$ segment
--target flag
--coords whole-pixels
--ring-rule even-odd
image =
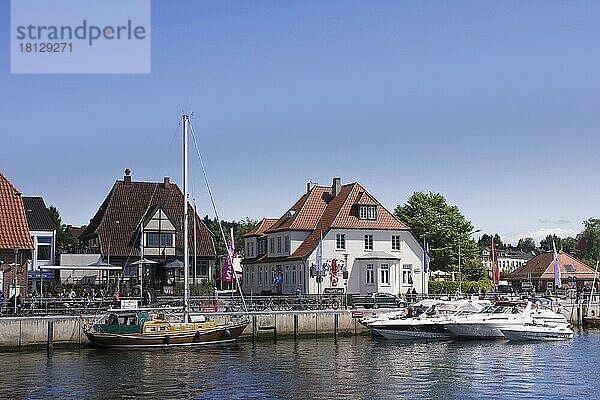
[[[316,258],[316,263],[315,270],[317,274],[318,275],[322,275],[323,267],[322,246],[322,235],[321,233],[321,237],[317,247]]]
[[[554,240],[553,243],[553,253],[554,265],[554,269],[555,287],[560,288],[562,287],[561,277],[561,273],[559,264],[557,251],[556,248]]]
[[[140,233],[139,254],[140,258],[143,258],[144,255],[143,250],[143,230],[141,230]]]
[[[230,231],[230,236],[231,236],[227,254],[221,273],[221,281],[231,283],[233,280],[233,260],[235,247],[234,242],[233,227]]]
[[[493,236],[492,237],[491,248],[491,252],[490,257],[491,255],[492,269],[492,276],[494,286],[499,284],[499,272],[497,254]]]
[[[427,245],[425,237],[423,239],[423,264],[423,272],[426,273],[428,272],[430,260],[427,249],[428,246]]]

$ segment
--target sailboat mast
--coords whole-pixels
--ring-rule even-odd
[[[188,115],[184,114],[183,119],[183,188],[183,237],[184,269],[184,288],[183,315],[185,323],[189,321],[189,252],[188,211],[188,129],[189,119]]]

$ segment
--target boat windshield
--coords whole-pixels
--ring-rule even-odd
[[[491,306],[486,306],[481,312],[481,313],[488,314],[511,314],[522,313],[522,308],[519,307],[515,305],[511,306],[507,305],[502,305],[498,306],[490,305]]]

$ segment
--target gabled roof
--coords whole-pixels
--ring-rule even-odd
[[[30,236],[28,224],[20,192],[16,189],[4,175],[0,172],[0,249],[34,249],[33,244]]]
[[[332,188],[327,186],[314,186],[309,192],[304,194],[290,209],[292,213],[288,211],[269,228],[263,233],[267,234],[287,230],[294,230],[311,231],[307,237],[288,259],[295,259],[307,257],[315,248],[320,239],[321,235],[325,235],[332,228],[359,229],[388,230],[408,230],[407,226],[400,221],[382,205],[361,185],[355,182],[341,186],[339,194],[334,198],[332,194]],[[358,205],[373,205],[377,207],[377,220],[363,220],[358,217]],[[268,257],[266,260],[271,261],[276,260]]]
[[[279,219],[269,218],[263,218],[257,225],[243,236],[244,237],[262,236],[265,232],[267,230],[271,228],[278,220]]]
[[[160,207],[165,211],[177,230],[175,244],[176,256],[183,256],[183,240],[182,229],[183,211],[182,207],[183,195],[177,185],[173,183],[166,185],[162,183],[152,182],[116,181],[111,190],[97,212],[81,235],[79,240],[84,240],[98,234],[102,253],[107,252],[109,240],[111,256],[133,256],[139,254],[140,224],[143,217],[148,215],[148,210]],[[197,230],[197,247],[199,256],[214,256],[215,252],[212,234],[199,217],[195,214],[192,206],[188,203],[190,251],[193,255],[193,219],[195,215]]]
[[[554,257],[552,252],[545,252],[534,257],[525,264],[507,275],[507,280],[514,281],[519,281],[531,279],[534,280],[550,280],[554,279]],[[566,280],[570,276],[579,279],[593,279],[595,271],[573,256],[561,251],[558,254],[559,268],[560,266],[562,280]],[[565,266],[569,265],[573,267],[573,271],[568,271]]]
[[[71,225],[67,225],[67,231],[70,232],[73,237],[77,239],[81,236],[81,234],[85,231],[86,227],[85,225],[80,227],[73,226]]]
[[[23,197],[23,204],[30,231],[54,231],[56,228],[42,197]]]

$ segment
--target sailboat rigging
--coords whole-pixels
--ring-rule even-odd
[[[111,310],[99,320],[91,324],[83,324],[83,331],[92,344],[107,347],[159,347],[179,345],[189,345],[230,342],[238,338],[248,325],[247,319],[220,324],[210,321],[192,322],[190,316],[189,259],[189,240],[188,167],[188,140],[190,123],[188,114],[182,116],[183,134],[183,254],[184,285],[183,302],[183,314],[181,322],[173,322],[166,318],[165,312],[153,313],[148,309],[132,310]],[[203,172],[215,213],[219,222],[221,233],[224,239],[224,234],[216,208],[203,163],[194,137],[197,153],[200,158]],[[228,249],[228,258],[231,263],[233,259],[232,249]],[[233,270],[233,278],[241,289],[236,275]],[[242,300],[246,309],[244,300],[242,294]]]

